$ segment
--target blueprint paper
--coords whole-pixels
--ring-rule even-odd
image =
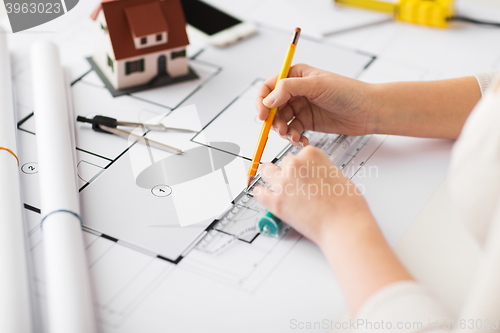
[[[95,213],[82,213],[89,222],[87,226],[97,231],[152,252],[174,261],[178,259],[181,255],[212,221],[245,186],[246,171],[249,163],[234,155],[210,148],[191,141],[194,134],[172,131],[165,132],[149,132],[147,138],[176,147],[185,151],[186,155],[176,155],[129,141],[130,150],[81,193],[82,207],[92,207],[114,193],[127,193],[118,200],[110,202],[105,212],[99,210],[87,209]],[[192,105],[152,118],[149,123],[162,122],[165,126],[200,130],[201,126],[196,108]],[[226,168],[232,171],[229,178],[226,174]],[[159,192],[162,185],[167,192]],[[221,145],[215,142],[216,147]]]
[[[96,307],[101,332],[176,331],[189,330],[226,332],[291,331],[290,320],[318,321],[337,318],[345,309],[343,297],[333,274],[317,248],[291,229],[279,239],[261,237],[236,239],[231,246],[216,255],[209,255],[191,247],[204,235],[213,218],[183,227],[179,223],[173,200],[152,195],[152,189],[138,186],[136,177],[150,165],[151,155],[133,168],[131,154],[145,151],[142,144],[131,145],[127,140],[91,131],[88,124],[78,124],[77,158],[80,194],[85,222],[85,240],[90,272],[96,296]],[[63,60],[72,77],[82,78],[71,87],[76,114],[87,115],[101,114],[131,121],[149,121],[163,114],[165,126],[185,126],[183,115],[172,117],[186,106],[196,105],[200,127],[208,130],[174,143],[190,150],[212,140],[208,135],[210,127],[219,128],[217,142],[233,142],[250,152],[258,137],[237,137],[219,117],[227,116],[224,111],[241,112],[230,106],[247,93],[254,83],[279,71],[291,36],[287,26],[280,29],[260,27],[257,35],[224,49],[218,49],[192,40],[194,48],[188,54],[196,57],[191,66],[198,66],[202,79],[182,88],[173,86],[170,95],[168,88],[145,96],[124,96],[113,100],[81,60],[92,54],[91,40],[81,26],[89,26],[88,16],[97,2],[84,1],[62,18],[38,28],[38,33],[9,35],[13,60],[14,86],[17,92],[18,131],[22,182],[31,258],[35,266],[34,281],[37,303],[37,327],[46,327],[43,239],[40,230],[36,143],[29,65],[24,56],[32,42],[40,38],[54,39],[60,45]],[[302,38],[297,49],[294,63],[303,62],[347,76],[374,82],[439,78],[474,70],[480,71],[495,68],[500,52],[485,41],[496,38],[497,30],[464,25],[462,30],[428,31],[424,28],[391,23],[327,38],[321,42]],[[366,185],[368,202],[389,241],[394,245],[445,175],[451,143],[390,137],[382,143],[374,140],[351,163],[360,164],[367,160],[379,167],[380,177],[375,179],[358,179]],[[155,162],[171,155],[155,149],[152,153]],[[254,102],[250,94],[241,108],[250,112]],[[238,174],[240,168],[231,166],[225,173],[230,178]],[[463,50],[452,54],[454,58],[434,48],[439,44],[444,50]],[[231,182],[224,195],[234,194],[238,187]],[[242,156],[236,158],[248,168],[248,157]],[[238,226],[223,229],[235,234],[241,231]],[[161,133],[147,133],[152,139],[161,140]],[[417,188],[401,188],[399,179]],[[258,122],[247,122],[248,126],[260,129]],[[170,136],[165,142],[175,145]],[[447,43],[438,44],[451,35]],[[62,33],[40,33],[58,30]],[[355,168],[348,168],[351,177]],[[82,39],[71,39],[78,34]],[[465,67],[455,68],[460,63]]]
[[[41,211],[44,217],[40,223],[44,223],[43,235],[46,240],[44,247],[46,268],[45,272],[49,327],[51,331],[62,333],[68,331],[84,333],[97,331],[93,306],[89,275],[87,269],[87,261],[81,228],[80,207],[77,189],[75,157],[76,158],[72,109],[68,101],[67,84],[61,64],[57,46],[53,43],[45,41],[39,41],[31,49],[31,58],[33,78],[34,107],[37,112],[37,141],[41,206]],[[64,212],[72,214],[52,214],[58,212]]]
[[[0,265],[7,274],[2,274],[0,278],[0,292],[3,296],[0,302],[0,330],[9,331],[19,331],[32,332],[33,328],[31,301],[31,294],[28,271],[25,232],[26,234],[22,204],[20,178],[18,171],[19,161],[17,143],[16,116],[14,107],[10,58],[5,32],[0,26],[0,115],[1,119],[0,124],[0,168],[0,218],[2,222],[0,226]]]
[[[212,141],[218,141],[225,140],[236,143],[240,148],[239,155],[251,161],[263,123],[254,111],[255,107],[254,102],[257,95],[257,90],[264,80],[255,80],[243,94],[236,99],[216,118],[205,127],[193,140],[205,144],[210,145],[206,138],[208,137]],[[261,160],[263,162],[270,162],[287,146],[287,141],[283,140],[275,131],[271,131]],[[244,126],[238,126],[238,124],[244,124]]]
[[[171,145],[183,150],[185,154],[166,156],[160,159],[156,155],[160,152],[156,149],[149,149],[145,146],[133,147],[130,151],[131,162],[135,171],[136,184],[141,187],[151,189],[152,193],[159,186],[167,186],[173,199],[180,226],[186,226],[200,222],[218,215],[227,205],[245,186],[245,178],[246,166],[243,160],[236,157],[240,149],[238,145],[232,142],[224,141],[218,142],[209,138],[209,145],[218,149],[212,149],[205,146],[200,146],[190,141],[192,134],[172,132],[168,133],[156,133],[152,132],[146,136],[158,142]],[[178,109],[167,116],[160,116],[148,122],[161,122],[167,126],[175,126],[199,131],[201,127],[197,111],[194,105]],[[196,203],[197,209],[192,208]],[[228,177],[228,170],[232,171]],[[142,166],[138,167],[139,162]]]

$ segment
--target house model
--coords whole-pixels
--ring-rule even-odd
[[[186,23],[180,0],[123,0],[117,1],[103,0],[92,15],[95,48],[93,57],[88,59],[96,72],[114,96],[197,78],[196,74],[189,68],[186,48],[189,42],[186,30]]]

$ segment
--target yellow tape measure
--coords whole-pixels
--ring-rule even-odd
[[[372,0],[335,0],[336,3],[372,10],[394,14],[396,20],[428,26],[443,28],[447,26],[450,18],[454,16],[454,0],[401,0],[397,3],[390,3],[382,1]]]

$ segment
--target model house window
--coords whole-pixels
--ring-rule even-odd
[[[141,45],[145,45],[147,42],[147,37],[144,37],[140,39],[140,41]]]
[[[186,50],[182,50],[180,51],[172,52],[171,55],[171,59],[173,59],[181,57],[186,57]]]
[[[126,71],[126,75],[128,75],[135,72],[144,72],[144,59],[140,59],[140,60],[128,62],[126,62],[125,67]]]
[[[108,56],[110,55],[107,55],[107,62],[108,66],[112,69],[112,72],[114,72],[114,64],[113,60]]]
[[[157,34],[156,37],[156,41],[162,41],[162,34]]]

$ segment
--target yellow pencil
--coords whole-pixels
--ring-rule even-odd
[[[259,138],[256,149],[254,153],[248,174],[247,187],[251,183],[255,176],[263,153],[274,118],[278,108],[274,108],[270,110],[270,111],[268,116],[263,125]],[[295,50],[301,30],[300,28],[295,28],[295,31],[281,70],[280,74],[276,82],[275,88],[279,81],[280,80],[288,77],[289,72],[295,51]]]

